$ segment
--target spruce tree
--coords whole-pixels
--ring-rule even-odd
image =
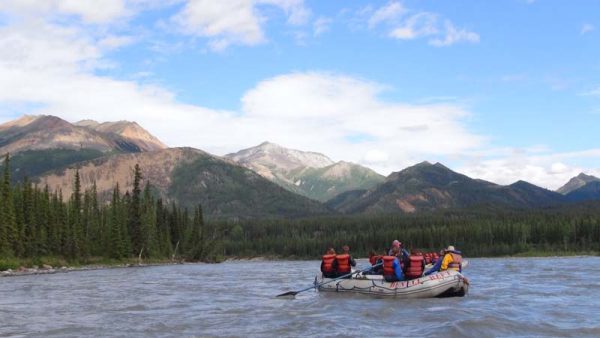
[[[4,159],[3,170],[3,176],[0,182],[0,255],[7,256],[12,255],[14,252],[11,244],[15,239],[15,223],[14,208],[10,178],[10,159],[9,154],[6,154]]]
[[[132,248],[134,255],[138,255],[144,247],[145,243],[142,225],[141,202],[141,186],[142,174],[138,163],[136,164],[134,170],[133,190],[131,196],[131,200],[129,208],[129,224]]]

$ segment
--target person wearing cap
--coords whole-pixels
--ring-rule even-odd
[[[398,241],[399,240],[395,240],[392,242],[392,246],[388,252],[388,255],[392,255],[393,250],[397,247],[396,255],[401,263],[401,266],[403,270],[408,264],[409,256],[410,256],[409,252],[404,248],[402,242]]]
[[[462,273],[462,256],[461,252],[456,250],[454,246],[450,245],[444,250],[444,254],[437,261],[435,265],[423,275],[429,275],[436,272],[440,271],[444,271],[449,269],[456,270]]]

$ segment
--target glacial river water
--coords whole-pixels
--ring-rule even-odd
[[[198,264],[71,272],[60,274],[0,278],[0,336],[78,337],[85,336],[157,337],[232,336],[246,337],[299,336],[413,337],[460,336],[476,337],[543,336],[600,337],[600,257],[472,259],[465,273],[471,281],[470,293],[463,298],[412,300],[375,299],[368,296],[318,293],[313,290],[301,293],[293,300],[273,298],[277,294],[310,286],[319,267],[318,261],[239,261],[220,264]],[[359,260],[359,267],[365,266],[365,261]]]

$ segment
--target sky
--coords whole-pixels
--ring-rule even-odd
[[[439,162],[469,176],[507,185],[521,179],[554,190],[581,172],[600,176],[600,145],[597,137],[600,124],[600,2],[581,0],[408,1],[294,0],[1,0],[0,5],[0,124],[27,114],[52,114],[73,122],[83,119],[103,121],[134,120],[170,146],[193,146],[220,156],[269,141],[290,148],[320,152],[334,159],[359,163],[385,175],[422,161]]]

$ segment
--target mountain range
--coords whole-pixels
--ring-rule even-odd
[[[227,218],[298,217],[333,214],[415,213],[450,208],[469,208],[483,206],[502,208],[544,208],[569,203],[600,199],[600,179],[581,173],[555,192],[521,181],[505,186],[472,178],[453,171],[440,163],[423,162],[383,177],[367,167],[343,161],[336,162],[321,153],[290,149],[268,142],[221,157],[194,148],[167,148],[161,141],[134,122],[124,121],[102,123],[90,120],[71,123],[54,116],[25,116],[19,119],[0,125],[0,154],[10,153],[13,179],[17,181],[27,176],[34,181],[62,191],[67,198],[71,191],[75,170],[79,170],[83,187],[90,187],[95,183],[99,194],[107,198],[117,182],[123,190],[131,189],[133,166],[139,164],[147,181],[151,182],[155,194],[168,202],[172,201],[188,207],[201,204],[209,218]]]

